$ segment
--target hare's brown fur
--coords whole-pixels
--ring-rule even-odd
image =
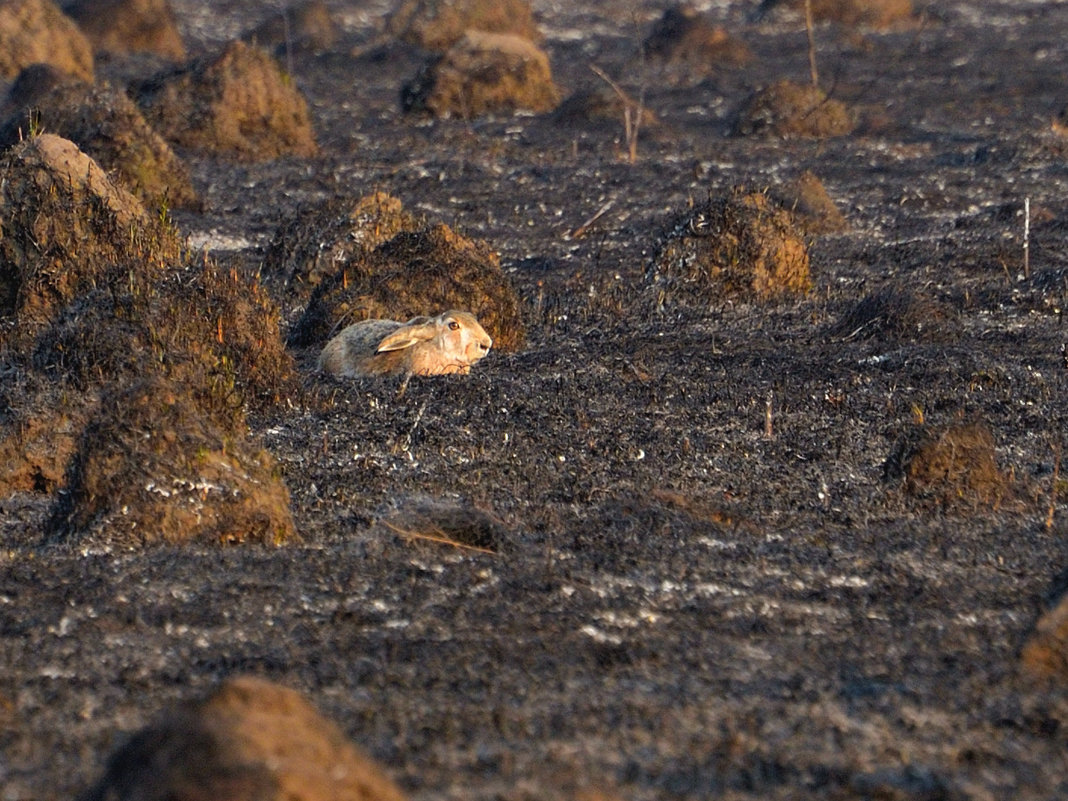
[[[487,354],[493,341],[471,313],[451,309],[432,318],[416,317],[406,322],[380,319],[367,320],[350,325],[328,342],[320,355],[319,368],[324,372],[343,377],[446,374],[451,373],[468,373],[472,365]]]

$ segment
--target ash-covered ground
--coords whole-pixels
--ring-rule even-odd
[[[279,459],[302,542],[281,547],[157,546],[129,553],[85,554],[39,544],[52,496],[24,493],[0,500],[0,780],[2,799],[68,799],[89,787],[116,746],[176,701],[200,696],[227,676],[253,672],[299,689],[387,768],[414,800],[566,798],[588,788],[626,799],[722,798],[1055,799],[1068,794],[1068,697],[1018,671],[1018,652],[1068,559],[1063,467],[1068,380],[1062,310],[1068,299],[1068,144],[1049,125],[1068,100],[1068,6],[1051,1],[936,3],[907,28],[882,33],[821,24],[815,31],[821,84],[860,115],[858,131],[846,138],[785,140],[732,136],[732,118],[753,88],[810,74],[805,29],[795,20],[753,21],[756,2],[714,2],[700,7],[753,50],[753,62],[689,76],[641,60],[638,45],[665,7],[660,2],[535,2],[556,79],[565,93],[600,84],[595,65],[659,116],[639,137],[636,164],[626,163],[622,124],[564,125],[544,115],[433,121],[401,114],[399,94],[425,55],[378,39],[387,3],[332,3],[343,39],[326,54],[294,54],[286,65],[311,105],[322,156],[249,165],[184,153],[205,208],[173,215],[182,232],[253,273],[274,233],[303,203],[386,190],[415,212],[491,243],[524,302],[530,342],[520,353],[492,353],[468,375],[370,383],[316,377],[313,353],[295,353],[305,377],[303,398],[252,418],[252,433]],[[771,188],[808,169],[820,178],[851,227],[811,241],[813,290],[797,299],[756,304],[739,297],[699,309],[656,311],[643,281],[658,239],[675,214],[734,185]],[[926,424],[987,423],[1011,490],[996,504],[916,499],[883,469],[899,438],[922,418]],[[268,3],[174,1],[189,50],[206,53],[278,10]],[[911,291],[946,313],[929,324],[871,335],[839,325],[867,295],[885,288]],[[477,520],[491,553],[414,538],[427,511]],[[1029,259],[1024,264],[1024,201],[1030,206]],[[578,238],[571,234],[607,206]]]

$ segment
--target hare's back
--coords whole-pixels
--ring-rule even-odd
[[[403,324],[394,320],[373,319],[355,323],[345,328],[327,343],[320,355],[319,362],[320,370],[338,376],[353,377],[373,372],[372,361],[380,341]]]

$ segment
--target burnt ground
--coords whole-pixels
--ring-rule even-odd
[[[289,67],[310,102],[323,155],[248,166],[184,153],[205,209],[174,214],[183,232],[214,244],[219,258],[254,271],[275,229],[303,203],[385,189],[414,211],[492,243],[526,305],[530,341],[521,353],[492,354],[469,375],[369,384],[316,378],[302,352],[306,396],[251,420],[252,432],[279,458],[302,543],[278,548],[155,547],[130,553],[79,553],[39,544],[51,498],[27,493],[0,500],[0,783],[3,799],[71,798],[98,777],[108,753],[172,702],[201,695],[228,674],[257,673],[299,689],[384,765],[413,799],[567,798],[588,787],[624,798],[1062,798],[1068,790],[1068,697],[1020,673],[1016,656],[1068,557],[1064,482],[1054,480],[1068,413],[1062,310],[1068,298],[1068,144],[1049,129],[1066,100],[1068,7],[1054,2],[974,2],[939,4],[921,25],[889,33],[817,29],[822,84],[861,115],[857,134],[823,141],[731,137],[731,117],[755,86],[809,75],[804,30],[794,23],[749,21],[755,3],[714,3],[709,12],[752,48],[753,63],[680,78],[635,60],[638,41],[664,7],[654,2],[537,2],[549,52],[564,93],[598,83],[591,62],[646,99],[662,124],[642,132],[636,164],[622,162],[619,124],[568,127],[534,116],[432,122],[400,115],[399,91],[423,56],[373,41],[386,4],[330,3],[343,20],[343,40],[325,55],[294,54]],[[655,311],[642,282],[659,233],[685,205],[738,184],[770,188],[806,168],[818,175],[852,227],[812,241],[813,291],[798,299],[760,305],[738,298],[701,309]],[[984,420],[1013,490],[997,505],[913,498],[883,472],[897,439],[922,416],[928,426]],[[868,337],[836,325],[869,293],[907,288],[952,312],[933,329]],[[196,3],[174,2],[190,50],[199,53],[256,24],[269,12],[253,2]],[[413,505],[491,514],[490,554],[411,538]],[[1021,249],[1025,197],[1032,213],[1029,269]],[[568,236],[610,201],[612,206],[579,239]]]

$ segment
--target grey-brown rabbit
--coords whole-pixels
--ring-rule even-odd
[[[450,310],[433,317],[416,317],[403,323],[391,320],[379,319],[366,320],[348,326],[327,343],[319,357],[319,370],[341,377],[351,377],[469,373],[472,365],[485,356],[492,346],[492,340],[473,315],[465,311]]]

